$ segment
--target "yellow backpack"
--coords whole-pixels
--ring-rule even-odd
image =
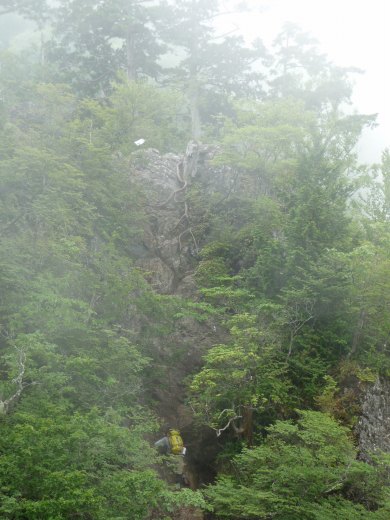
[[[183,441],[179,431],[180,430],[170,429],[168,433],[168,439],[170,444],[171,452],[174,454],[182,454],[184,445],[183,446]]]

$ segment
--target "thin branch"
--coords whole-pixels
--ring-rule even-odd
[[[230,426],[232,422],[243,417],[240,415],[236,416],[231,418],[225,426],[225,427],[219,429],[213,428],[214,432],[215,430],[216,432],[217,437],[219,437],[223,431],[225,431]]]
[[[156,205],[155,207],[159,208],[163,208],[164,207],[169,203],[172,198],[174,198],[174,201],[177,202],[176,197],[177,194],[183,191],[187,188],[187,181],[186,181],[182,178],[181,173],[180,171],[183,166],[183,161],[181,160],[178,164],[176,170],[176,177],[180,183],[184,185],[182,186],[176,190],[174,190],[164,202]]]
[[[6,414],[13,402],[17,400],[20,396],[26,386],[29,386],[29,384],[24,383],[25,368],[26,356],[25,352],[21,349],[17,349],[19,353],[19,370],[18,374],[12,381],[12,383],[17,384],[18,388],[16,392],[12,396],[5,400],[0,402],[0,410]],[[36,383],[30,383],[31,385]]]
[[[188,222],[189,221],[188,208],[187,202],[185,200],[184,203],[184,211],[183,215],[182,215],[177,223],[173,229],[175,230],[180,224],[183,219],[186,218]]]
[[[212,41],[227,37],[228,35],[236,33],[239,29],[239,28],[237,24],[234,24],[234,28],[220,35],[216,35],[208,41]]]
[[[178,238],[179,244],[179,251],[182,251],[182,246],[181,239],[184,234],[189,233],[190,233],[194,243],[196,249],[196,253],[200,252],[199,251],[199,248],[196,240],[192,231],[191,227],[181,233]]]
[[[199,252],[199,248],[196,240],[191,228],[190,227],[188,231],[190,232],[190,233],[194,243],[196,250],[197,255]]]

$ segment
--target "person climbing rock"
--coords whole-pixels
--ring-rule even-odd
[[[160,454],[166,455],[170,453],[170,446],[168,438],[168,437],[167,433],[166,435],[154,443],[155,449],[156,447]]]
[[[166,435],[154,443],[155,446],[161,454],[169,456],[169,465],[175,476],[175,484],[180,488],[188,485],[185,475],[185,462],[184,457],[186,453],[186,449],[184,446],[182,438],[179,430],[171,428],[166,430]]]

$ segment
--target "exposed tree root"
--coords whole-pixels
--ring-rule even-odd
[[[173,229],[173,231],[177,229],[180,225],[180,224],[186,220],[189,225],[190,223],[188,204],[185,198],[181,201],[176,197],[181,193],[185,193],[188,186],[188,179],[196,176],[199,153],[199,147],[197,143],[193,141],[190,141],[187,146],[186,152],[183,159],[178,164],[176,170],[176,178],[180,186],[180,187],[173,191],[165,201],[159,204],[155,205],[155,208],[161,209],[167,206],[171,201],[184,204],[184,211]],[[191,226],[181,232],[178,236],[179,251],[181,252],[183,248],[182,243],[182,237],[188,233],[190,234],[195,247],[197,254],[199,250],[198,244],[194,235]]]

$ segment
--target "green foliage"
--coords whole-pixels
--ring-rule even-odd
[[[272,340],[272,335],[270,331],[258,329],[259,325],[255,316],[248,314],[234,316],[230,323],[233,342],[228,345],[217,345],[211,348],[204,357],[204,366],[200,372],[194,376],[190,389],[193,396],[191,402],[194,409],[208,424],[217,430],[229,426],[232,422],[239,429],[243,428],[249,430],[241,432],[250,437],[253,425],[246,425],[248,411],[254,411],[258,414],[266,413],[272,415],[286,407],[291,406],[289,395],[290,386],[286,374],[287,365],[279,361],[276,351],[277,345]]]
[[[60,2],[54,10],[55,25],[48,49],[49,60],[55,64],[55,77],[70,84],[81,94],[104,96],[111,91],[111,83],[120,69],[125,69],[129,79],[135,80],[141,75],[156,76],[159,69],[157,61],[164,47],[157,39],[156,30],[159,20],[159,12],[143,2],[136,0],[129,2],[118,0],[103,1],[98,5],[89,0]]]
[[[34,21],[40,30],[52,19],[48,43],[17,56],[1,51],[0,106],[0,515],[8,519],[124,519],[173,518],[178,513],[213,507],[217,517],[303,519],[384,519],[389,517],[388,462],[382,457],[371,466],[358,461],[348,430],[332,420],[330,415],[352,426],[359,411],[355,388],[373,383],[378,375],[389,375],[389,153],[385,151],[381,165],[359,168],[353,150],[363,128],[373,126],[374,117],[342,113],[352,94],[347,70],[333,66],[295,26],[286,26],[275,42],[265,78],[253,71],[252,62],[266,58],[262,45],[248,49],[239,38],[228,36],[215,40],[213,21],[218,13],[218,2],[184,0],[159,6],[139,1],[58,1],[49,7],[41,0],[5,2],[0,12],[13,10]],[[193,136],[198,138],[205,129],[218,146],[200,152],[197,175],[180,194],[185,197],[187,218],[201,249],[190,261],[198,288],[195,301],[155,293],[142,269],[142,258],[150,253],[143,241],[150,208],[136,165],[149,155],[137,153],[136,139],[146,139],[145,146],[181,154],[189,132],[189,111]],[[149,408],[158,384],[167,390],[167,373],[177,379],[174,389],[186,393],[178,376],[191,369],[188,398],[198,421],[216,430],[223,450],[217,458],[225,472],[206,490],[207,501],[198,491],[173,492],[157,474],[158,460],[150,444],[158,421]],[[181,337],[187,323],[207,331],[201,340],[198,331]],[[225,184],[206,177],[205,161]],[[196,352],[212,342],[199,368]],[[160,74],[173,90],[151,81]],[[296,407],[305,408],[296,423],[283,420],[296,418]],[[186,263],[183,249],[178,259],[179,271]],[[364,187],[364,197],[358,199],[357,187]],[[170,54],[156,63],[168,47]],[[328,415],[308,410],[318,407]],[[163,72],[161,62],[172,66]]]
[[[112,149],[125,155],[136,150],[135,141],[141,138],[146,140],[145,146],[155,148],[164,151],[179,151],[185,146],[184,137],[178,124],[180,117],[180,113],[183,102],[177,94],[172,91],[159,89],[144,81],[128,81],[125,77],[120,77],[119,82],[115,84],[109,106],[89,105],[91,112],[91,140],[97,133],[97,139]],[[95,120],[105,122],[100,132],[96,132],[93,127]]]
[[[179,508],[200,508],[203,510],[209,510],[210,508],[205,499],[202,493],[198,490],[194,492],[186,488],[185,489],[181,489],[179,493],[169,491],[165,493],[165,504],[164,508],[168,513],[172,513]]]
[[[382,480],[381,470],[355,460],[355,450],[346,430],[325,414],[307,411],[300,413],[300,420],[296,423],[278,421],[268,429],[268,435],[262,444],[252,449],[246,449],[234,459],[234,474],[219,477],[216,484],[207,489],[206,494],[212,505],[217,516],[223,518],[260,518],[301,519],[323,518],[320,512],[324,512],[324,518],[356,518],[363,517],[363,511],[367,518],[380,518],[386,511],[372,513],[366,509],[344,498],[342,493],[354,495],[355,501],[365,504],[370,500],[377,504],[383,498],[386,482]],[[377,487],[371,486],[375,482]]]
[[[304,101],[306,107],[311,109],[322,115],[337,109],[344,102],[348,102],[352,92],[351,80],[349,76],[351,72],[361,72],[356,69],[349,69],[338,67],[328,61],[327,57],[319,52],[316,40],[308,34],[304,33],[299,27],[292,23],[286,23],[274,42],[273,62],[274,66],[274,75],[270,82],[272,97],[292,97]]]
[[[116,147],[107,139],[114,119],[124,109],[120,102],[144,96],[136,111],[149,99],[143,110],[144,127],[134,127],[135,132],[148,130],[162,135],[151,87],[127,84],[115,94],[111,107],[104,107],[91,100],[78,101],[66,86],[28,83],[31,102],[26,102],[24,89],[12,90],[5,77],[5,108],[3,115],[0,177],[3,189],[0,196],[1,240],[0,270],[1,356],[0,404],[2,433],[0,460],[1,516],[5,518],[49,518],[144,519],[154,510],[164,510],[169,492],[155,469],[156,454],[144,437],[153,435],[157,422],[148,408],[143,385],[151,359],[146,354],[150,341],[171,321],[179,305],[168,298],[154,294],[139,270],[134,267],[132,252],[144,218],[140,191],[129,176],[127,159],[118,152],[125,140]],[[192,495],[188,493],[181,503],[191,503]],[[123,125],[127,139],[133,139]],[[133,149],[124,146],[123,154]]]
[[[95,409],[85,414],[73,413],[65,406],[57,405],[44,410],[42,416],[31,414],[26,406],[21,407],[12,417],[3,420],[2,427],[0,482],[2,490],[1,511],[5,518],[69,518],[75,514],[83,518],[128,518],[141,519],[145,517],[151,505],[157,505],[164,487],[155,473],[147,468],[153,459],[153,452],[141,438],[142,432],[141,427],[128,429],[122,427],[113,415],[104,417]],[[143,430],[148,428],[144,421]]]
[[[175,67],[165,71],[171,84],[180,85],[186,94],[188,109],[191,120],[191,137],[198,140],[202,134],[203,125],[212,121],[212,117],[222,112],[230,111],[229,95],[242,93],[248,90],[257,92],[260,88],[261,75],[255,72],[251,64],[256,61],[263,61],[266,53],[260,40],[251,49],[244,45],[243,37],[228,35],[218,35],[214,23],[215,17],[219,15],[220,6],[218,1],[210,2],[203,0],[177,0],[174,4],[171,15],[171,22],[166,25],[163,32],[165,39],[173,48],[179,57],[178,62]]]
[[[284,169],[293,166],[295,162],[292,158],[298,150],[304,148],[304,143],[314,116],[309,112],[304,111],[303,104],[292,99],[265,102],[243,101],[236,104],[234,119],[225,118],[222,137],[223,152],[216,160],[217,164],[233,164],[243,172],[247,171],[252,172],[252,181],[258,189],[260,183],[270,183],[275,173],[280,172]]]

